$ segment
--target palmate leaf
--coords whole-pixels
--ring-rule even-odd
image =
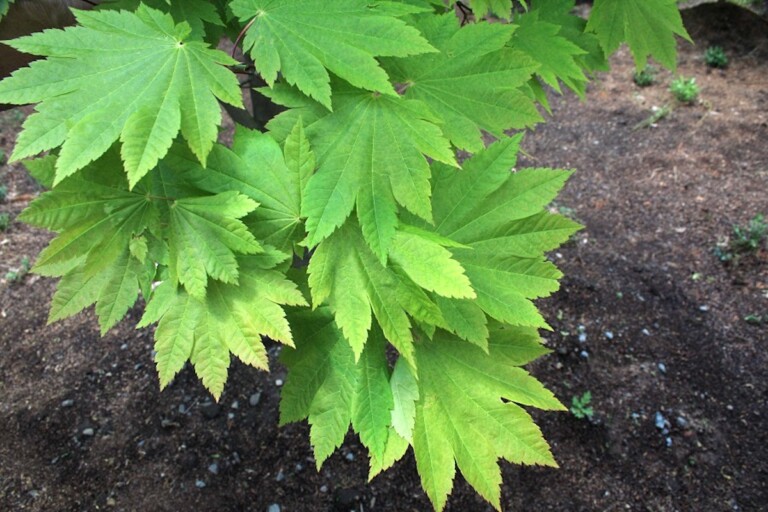
[[[231,353],[248,365],[268,370],[267,354],[261,340],[262,334],[292,347],[294,341],[282,305],[306,306],[306,301],[294,283],[287,280],[283,274],[272,269],[279,259],[258,255],[239,258],[240,286],[216,282],[211,283],[204,299],[199,301],[181,288],[176,288],[172,282],[166,281],[154,291],[140,326],[158,322],[155,347],[157,368],[161,386],[166,387],[189,359],[199,377],[217,401],[226,382]]]
[[[398,203],[414,214],[428,221],[432,218],[430,199],[430,169],[425,156],[456,166],[454,155],[439,127],[433,123],[437,120],[423,102],[390,97],[350,88],[342,88],[342,92],[333,98],[337,106],[335,111],[308,126],[307,134],[318,156],[319,169],[308,182],[301,213],[307,217],[308,244],[313,247],[326,238],[342,224],[356,205],[357,214],[365,239],[379,260],[384,263],[397,226]]]
[[[184,179],[199,189],[214,193],[237,192],[257,202],[260,206],[244,220],[252,233],[258,238],[282,251],[291,252],[294,245],[306,237],[301,214],[302,192],[315,167],[315,158],[301,124],[297,124],[290,133],[283,151],[271,136],[243,128],[237,128],[232,149],[216,143],[206,166],[202,166],[187,149],[177,145],[171,150],[166,162],[178,172],[182,170]]]
[[[240,88],[234,75],[223,66],[237,63],[223,53],[189,37],[191,29],[187,23],[175,24],[171,16],[142,5],[134,13],[126,11],[76,12],[79,27],[47,31],[7,43],[18,50],[47,58],[18,71],[0,84],[0,102],[19,104],[40,102],[36,113],[26,121],[14,151],[14,158],[19,159],[61,146],[56,175],[56,184],[99,157],[119,138],[122,143],[121,153],[132,187],[166,154],[179,130],[199,160],[205,162],[216,138],[221,115],[217,99],[241,107]]]
[[[675,34],[690,41],[690,37],[685,29],[675,0],[595,0],[586,29],[596,34],[605,53],[610,55],[626,40],[638,68],[645,68],[648,56],[652,56],[663,65],[671,69],[676,69],[676,49]]]
[[[450,253],[434,242],[411,233],[398,231],[395,236],[393,258],[401,272],[381,264],[372,253],[361,235],[357,223],[351,220],[317,248],[309,265],[309,282],[315,307],[326,302],[331,308],[337,322],[357,358],[362,353],[372,322],[372,312],[386,337],[405,358],[413,363],[413,340],[409,315],[420,321],[433,325],[445,325],[436,305],[416,283],[434,289],[436,293],[459,298],[472,298],[475,294],[461,267],[451,257]],[[407,254],[409,247],[419,247],[427,257],[426,262],[415,262],[420,254]]]
[[[518,404],[550,410],[565,410],[561,403],[535,379],[518,367],[546,352],[540,345],[535,328],[496,328],[492,333],[487,354],[478,348],[444,333],[438,333],[433,341],[423,340],[415,346],[419,370],[419,398],[416,407],[413,447],[422,484],[437,510],[442,510],[452,488],[456,464],[470,484],[499,510],[501,477],[497,459],[502,458],[515,463],[557,466],[548,446],[532,419]]]
[[[562,276],[554,265],[543,258],[543,253],[557,247],[581,226],[559,216],[543,213],[543,209],[557,194],[569,176],[570,172],[547,169],[526,169],[511,174],[510,169],[515,165],[520,137],[500,140],[465,162],[463,170],[457,171],[441,164],[432,166],[435,177],[433,190],[436,233],[466,246],[449,249],[464,269],[477,295],[477,301],[473,306],[461,304],[463,314],[459,318],[455,314],[459,305],[440,301],[444,318],[452,317],[454,332],[480,346],[484,346],[479,335],[483,333],[483,326],[475,305],[497,320],[510,324],[547,328],[546,323],[531,300],[549,295],[558,289],[558,279]]]
[[[234,284],[238,282],[238,264],[235,253],[252,254],[263,252],[262,247],[240,219],[255,209],[258,204],[246,196],[235,191],[230,191],[207,197],[178,198],[170,207],[169,247],[170,251],[170,268],[172,273],[193,297],[202,300],[205,296],[209,276],[225,283]]]
[[[288,377],[281,393],[280,416],[281,424],[308,419],[311,426],[310,438],[312,442],[318,467],[340,446],[351,424],[373,456],[380,459],[384,457],[392,421],[391,413],[395,405],[389,380],[390,372],[385,354],[385,341],[380,330],[374,329],[358,361],[326,308],[291,314],[291,323],[295,326],[297,345],[295,350],[285,349],[280,357],[288,369]]]
[[[548,85],[560,92],[560,81],[579,94],[584,96],[587,79],[578,59],[588,53],[559,33],[562,31],[561,25],[541,20],[539,10],[534,10],[515,18],[516,30],[510,42],[511,47],[519,50],[531,58],[541,66],[535,72]]]
[[[255,61],[256,68],[269,85],[273,85],[280,71],[288,83],[296,85],[300,90],[331,109],[331,91],[329,71],[357,87],[392,95],[396,94],[386,74],[376,60],[376,56],[405,56],[435,51],[416,30],[395,17],[379,11],[375,4],[365,0],[337,0],[333,2],[322,0],[233,0],[229,5],[242,22],[251,24],[243,43]]]
[[[58,285],[52,301],[48,322],[51,323],[76,314],[95,303],[102,335],[120,321],[137,300],[139,289],[149,286],[155,273],[154,263],[148,261],[143,263],[135,258],[126,250],[114,263],[98,274],[93,274],[80,267],[63,276]]]
[[[148,198],[143,184],[130,192],[116,151],[110,151],[106,155],[60,185],[36,199],[19,217],[26,222],[60,233],[39,255],[33,270],[41,275],[60,276],[81,265],[88,276],[92,276],[109,266],[122,256],[135,235],[139,235],[159,219],[159,212]]]
[[[441,16],[423,16],[417,18],[417,25],[440,53],[399,59],[387,59],[386,65],[394,80],[404,85],[405,97],[422,101],[442,119],[444,132],[455,146],[474,152],[483,149],[482,130],[501,137],[505,130],[530,126],[542,120],[533,103],[521,90],[540,65],[524,53],[506,47],[515,30],[514,26],[503,24],[474,24],[460,27],[455,15],[451,13]]]

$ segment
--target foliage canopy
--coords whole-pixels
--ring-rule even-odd
[[[524,407],[564,411],[563,405],[521,366],[546,353],[537,331],[548,326],[532,301],[556,292],[561,274],[544,256],[580,228],[576,223],[546,210],[571,173],[552,169],[516,169],[522,129],[536,125],[548,107],[545,86],[560,92],[562,85],[583,96],[591,73],[606,68],[607,56],[626,40],[640,68],[651,55],[669,68],[675,65],[675,34],[687,37],[673,0],[596,0],[588,21],[573,14],[574,0],[472,0],[469,7],[425,0],[142,0],[119,0],[76,14],[78,26],[31,35],[6,43],[42,58],[0,83],[0,103],[37,103],[15,147],[14,160],[48,154],[27,162],[32,173],[51,189],[33,202],[21,217],[58,234],[36,260],[35,272],[61,278],[51,308],[50,321],[66,318],[95,303],[102,333],[113,327],[142,296],[147,305],[140,327],[156,324],[156,362],[161,386],[167,386],[188,361],[216,399],[223,392],[232,355],[257,368],[269,368],[262,336],[281,342],[288,373],[280,408],[281,423],[308,419],[318,466],[340,446],[350,425],[370,452],[371,477],[391,466],[412,446],[424,488],[437,510],[445,507],[457,467],[476,490],[498,509],[501,505],[499,460],[556,466],[552,452]],[[232,145],[217,143],[223,103],[229,111],[244,106],[237,74],[261,77],[260,97],[284,108],[262,131],[238,127]],[[215,48],[222,35],[241,40],[248,59],[241,63]],[[292,267],[293,258],[310,262]],[[9,7],[0,0],[0,17]],[[487,23],[486,15],[505,22]]]

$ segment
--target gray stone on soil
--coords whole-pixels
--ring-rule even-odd
[[[281,508],[280,505],[273,503],[274,504],[270,504],[267,509],[267,512],[281,512]]]
[[[195,485],[198,489],[202,489],[206,487],[206,482],[200,479],[197,479],[195,483]]]
[[[350,452],[345,455],[346,460],[350,461],[354,461],[355,457],[353,453],[351,452]]]
[[[261,391],[254,393],[249,397],[249,405],[254,407],[258,405],[261,399]]]
[[[232,408],[230,409],[239,409],[239,402],[240,401],[237,400],[233,401],[230,407]]]
[[[275,479],[277,482],[281,482],[285,479],[285,475],[283,471],[284,470],[279,470],[275,478]]]
[[[660,362],[657,366],[659,371],[663,374],[666,374],[667,372],[667,368],[665,364],[666,363]]]
[[[70,408],[74,406],[74,400],[70,399],[67,399],[61,402],[61,407],[64,408]]]
[[[200,408],[202,413],[207,419],[212,419],[217,417],[221,411],[221,407],[218,403],[212,402],[204,402]]]
[[[611,331],[605,331],[604,336],[605,334],[606,339],[611,340],[615,339],[614,338],[614,333]]]
[[[320,492],[323,493],[327,493],[328,491],[328,486],[326,485],[322,485],[320,488]]]
[[[95,431],[93,428],[89,427],[82,429],[82,435],[85,437],[92,437],[95,435]]]
[[[213,463],[208,466],[208,470],[211,474],[216,475],[218,475],[219,471],[219,467],[217,463]]]
[[[585,350],[581,350],[579,354],[581,358],[585,359],[585,360],[589,358],[589,353]]]
[[[688,428],[689,424],[688,420],[685,417],[681,416],[677,416],[676,419],[676,425],[680,428],[684,429]]]

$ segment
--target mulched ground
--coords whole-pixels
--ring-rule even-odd
[[[553,353],[531,368],[565,402],[590,390],[595,414],[591,422],[566,413],[536,414],[562,468],[555,470],[504,465],[504,509],[536,511],[758,511],[768,502],[768,251],[764,248],[725,265],[713,253],[715,247],[758,213],[768,214],[768,23],[721,4],[688,10],[686,20],[697,47],[682,43],[679,74],[697,77],[702,99],[693,106],[676,105],[666,89],[674,75],[660,71],[656,85],[642,89],[632,84],[632,60],[625,50],[616,56],[612,73],[599,76],[584,103],[569,95],[553,99],[553,120],[526,138],[523,165],[568,167],[579,169],[555,207],[581,221],[587,228],[553,256],[566,274],[561,292],[541,304],[555,331],[545,334]],[[92,313],[46,327],[46,314],[55,283],[29,275],[0,284],[0,510],[67,511],[266,510],[275,503],[284,511],[428,511],[411,456],[368,485],[364,451],[353,436],[319,473],[315,471],[305,424],[277,428],[278,379],[285,378],[279,366],[269,375],[235,363],[221,405],[212,404],[190,368],[160,394],[151,359],[152,332],[133,330],[139,310],[102,339]],[[14,221],[0,237],[0,277],[36,256],[50,236]],[[15,217],[38,189],[18,166],[2,166],[0,180],[10,191],[0,210]],[[458,482],[448,510],[481,511],[489,509],[462,480]],[[23,116],[19,111],[0,115],[0,148],[9,151]],[[732,60],[728,70],[711,71],[703,63],[703,51],[711,44],[723,45]],[[634,129],[665,104],[672,112],[653,126]]]

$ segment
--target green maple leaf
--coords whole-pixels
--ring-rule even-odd
[[[362,353],[371,326],[373,313],[387,338],[405,358],[413,362],[413,342],[410,317],[435,325],[444,325],[439,310],[418,284],[433,289],[439,294],[457,297],[474,297],[474,292],[461,267],[451,257],[449,251],[426,239],[416,240],[417,235],[399,230],[395,236],[393,258],[399,270],[382,266],[363,239],[356,223],[351,220],[317,248],[309,265],[309,281],[315,306],[328,302],[337,322],[357,358]],[[419,254],[407,253],[411,247],[418,247],[427,257],[425,261],[417,262]]]
[[[180,131],[200,162],[205,162],[217,136],[217,126],[222,121],[218,99],[236,106],[241,106],[241,93],[235,75],[222,66],[237,64],[223,53],[189,37],[191,29],[187,23],[174,24],[172,16],[141,5],[135,13],[125,11],[75,12],[80,26],[59,30],[49,30],[7,43],[20,51],[46,57],[15,73],[0,84],[0,102],[16,104],[38,103],[37,112],[26,121],[14,151],[14,158],[19,159],[61,146],[60,156],[57,162],[56,184],[104,153],[119,138],[122,143],[121,153],[131,186],[136,184],[167,152]]]
[[[428,221],[432,218],[430,202],[430,170],[425,156],[456,166],[454,156],[439,127],[433,123],[437,119],[422,102],[391,97],[348,88],[335,97],[337,110],[307,127],[307,134],[318,156],[319,169],[307,183],[301,213],[307,217],[308,244],[313,247],[330,235],[343,223],[355,206],[365,239],[379,259],[384,264],[397,226],[398,203],[414,214]]]
[[[183,177],[198,188],[214,193],[236,191],[259,203],[259,207],[245,221],[251,231],[258,239],[283,251],[292,252],[293,245],[305,238],[301,209],[303,190],[315,167],[315,158],[305,134],[303,126],[298,122],[290,132],[283,151],[274,139],[268,135],[242,128],[237,128],[232,149],[218,144],[214,146],[206,166],[202,166],[185,147],[175,146],[169,154],[168,164],[178,171],[183,171]]]
[[[558,36],[563,37],[580,48],[587,53],[573,57],[575,61],[587,71],[606,71],[610,69],[605,55],[598,39],[593,32],[586,32],[587,21],[574,13],[576,0],[531,0],[530,12],[535,12],[541,21],[547,22],[560,26]]]
[[[461,172],[439,164],[434,165],[435,182],[433,191],[436,233],[466,246],[450,249],[456,260],[465,270],[477,295],[476,305],[492,317],[509,324],[542,327],[548,327],[530,299],[545,297],[557,290],[561,274],[554,265],[543,259],[543,253],[558,246],[580,227],[576,224],[559,216],[542,213],[543,208],[555,197],[571,173],[563,171],[546,169],[528,169],[512,173],[520,141],[519,137],[500,140],[464,163]],[[456,334],[483,347],[484,326],[474,306],[463,305],[463,315],[454,318],[452,329]],[[441,301],[445,319],[456,312],[458,305]]]
[[[155,347],[157,368],[161,386],[166,387],[189,359],[207,389],[218,399],[226,382],[231,352],[246,364],[268,370],[267,354],[261,340],[263,335],[293,346],[293,337],[282,305],[306,305],[306,301],[294,283],[287,280],[283,274],[271,269],[276,263],[260,256],[239,258],[240,286],[217,282],[211,283],[204,299],[200,301],[168,280],[155,290],[140,326],[158,322]]]
[[[627,42],[638,68],[644,68],[650,54],[662,64],[671,69],[677,68],[675,34],[690,41],[690,37],[685,29],[675,0],[595,0],[586,29],[595,33],[606,54],[612,54],[623,41]]]
[[[357,363],[349,345],[334,324],[333,317],[325,307],[311,312],[295,313],[290,319],[296,330],[297,346],[295,350],[285,349],[280,357],[288,369],[288,377],[281,393],[280,416],[281,424],[308,419],[311,426],[310,438],[312,442],[318,467],[340,446],[351,424],[373,456],[384,459],[392,421],[391,412],[395,404],[389,380],[390,374],[385,354],[385,341],[380,331],[375,328]]]
[[[506,47],[515,30],[514,26],[502,24],[475,24],[461,27],[453,13],[441,16],[426,16],[418,18],[418,26],[440,53],[385,61],[394,80],[402,84],[407,98],[421,100],[444,121],[442,128],[453,144],[462,149],[475,152],[484,148],[482,136],[483,130],[501,137],[505,130],[530,126],[540,121],[541,117],[533,103],[521,90],[540,65],[522,52]]]
[[[205,298],[208,275],[222,282],[233,284],[238,282],[238,264],[234,253],[251,254],[262,252],[262,247],[240,219],[255,209],[258,205],[255,201],[236,191],[230,191],[207,197],[182,198],[174,201],[170,208],[170,227],[169,232],[170,266],[172,272],[192,296],[198,299]]]
[[[48,276],[61,276],[84,263],[87,275],[91,276],[106,268],[122,256],[135,235],[139,235],[150,225],[158,219],[159,213],[147,196],[143,184],[130,191],[117,154],[112,150],[103,157],[34,201],[19,217],[26,222],[58,232],[58,236],[39,254],[33,271]]]
[[[396,94],[385,73],[376,60],[376,56],[404,56],[434,51],[415,29],[395,17],[379,11],[375,5],[366,0],[338,0],[330,3],[324,0],[233,0],[229,5],[241,21],[250,23],[243,46],[250,51],[257,69],[268,84],[273,85],[280,71],[288,83],[294,84],[304,93],[331,109],[331,92],[329,71],[357,87],[392,95]]]
[[[542,78],[544,82],[560,92],[560,81],[579,94],[584,96],[587,79],[580,65],[579,57],[587,54],[587,52],[560,34],[562,29],[560,24],[551,23],[540,19],[539,11],[532,11],[515,18],[517,28],[510,42],[511,47],[518,49],[541,65],[535,73]]]
[[[497,458],[517,463],[556,466],[548,445],[530,416],[518,404],[549,410],[565,410],[561,403],[535,379],[519,367],[545,352],[534,329],[507,328],[493,330],[487,354],[476,347],[445,333],[438,333],[433,341],[425,340],[417,344],[416,351],[419,369],[419,400],[416,407],[413,447],[422,484],[437,510],[442,510],[453,485],[456,464],[465,478],[485,499],[499,509],[501,476]]]
[[[103,271],[97,274],[90,273],[81,266],[63,276],[58,285],[52,301],[48,322],[51,323],[73,315],[95,303],[102,335],[120,321],[137,300],[139,288],[148,288],[155,273],[155,268],[152,262],[142,263],[125,251],[118,259]]]

